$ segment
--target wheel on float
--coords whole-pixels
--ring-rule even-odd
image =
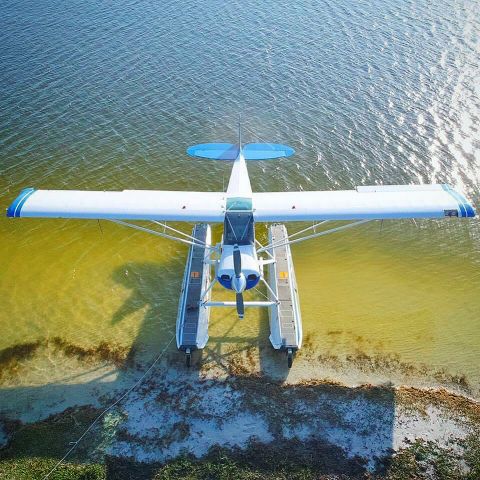
[[[292,349],[288,349],[287,352],[287,360],[288,368],[291,368],[293,363],[293,353]]]

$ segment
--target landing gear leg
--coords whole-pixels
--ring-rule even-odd
[[[191,365],[191,352],[190,348],[187,348],[185,351],[186,368],[187,367],[189,368]]]
[[[287,351],[287,360],[288,368],[291,368],[293,363],[293,351],[290,347]]]

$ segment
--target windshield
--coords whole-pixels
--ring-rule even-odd
[[[254,231],[253,212],[227,212],[225,216],[224,231],[224,245],[233,245],[235,244],[242,245],[254,244]]]

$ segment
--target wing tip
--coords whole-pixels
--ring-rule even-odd
[[[459,216],[463,217],[472,218],[476,216],[476,211],[472,205],[470,201],[469,201],[461,194],[455,190],[448,184],[441,185],[444,190],[448,192],[454,197],[458,204],[459,210]]]
[[[20,217],[21,210],[28,197],[30,197],[36,190],[32,187],[27,187],[29,188],[24,188],[7,209],[6,214],[7,218],[16,218]]]
[[[466,217],[472,217],[470,218],[476,217],[476,211],[474,207],[467,201],[465,205],[466,209],[466,213],[467,213]]]

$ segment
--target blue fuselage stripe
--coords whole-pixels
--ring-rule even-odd
[[[246,288],[244,289],[248,290],[254,287],[259,283],[260,277],[258,276],[257,275],[255,279],[248,279],[247,277]],[[230,279],[222,279],[221,277],[217,277],[218,282],[225,288],[228,289],[232,290],[232,280]]]

